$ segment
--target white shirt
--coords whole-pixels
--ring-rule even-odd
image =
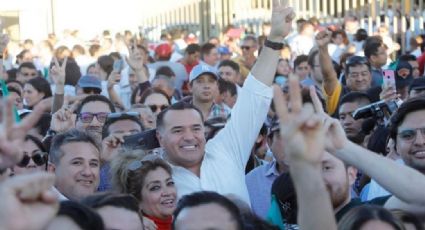
[[[272,88],[259,81],[250,74],[246,80],[235,105],[232,110],[230,119],[224,128],[212,139],[206,143],[205,150],[205,155],[200,168],[200,177],[198,177],[190,171],[180,166],[172,166],[173,170],[173,178],[177,187],[178,198],[191,193],[205,190],[218,192],[223,195],[232,194],[237,196],[250,205],[249,195],[245,181],[245,167],[255,140],[262,125],[265,120],[273,95]]]

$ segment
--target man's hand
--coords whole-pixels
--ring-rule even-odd
[[[308,103],[303,105],[298,77],[292,74],[289,78],[289,104],[283,95],[282,90],[278,87],[274,87],[274,100],[275,106],[280,122],[280,131],[284,144],[284,151],[288,156],[290,163],[297,162],[306,162],[315,165],[320,164],[325,145],[325,141],[324,136],[325,132],[322,126],[323,117],[317,111],[315,112],[312,104]]]
[[[2,202],[0,202],[0,221],[2,229],[15,230],[33,230],[44,229],[51,219],[56,215],[59,205],[56,195],[52,191],[48,190],[53,186],[55,178],[53,174],[41,173],[36,173],[12,177],[0,184],[0,197],[2,197]]]
[[[65,57],[63,62],[62,65],[60,65],[56,57],[53,57],[54,63],[50,71],[50,75],[55,85],[55,93],[58,94],[64,94],[64,89],[66,73],[67,57]]]
[[[331,41],[332,36],[332,32],[328,30],[326,30],[318,33],[315,38],[317,45],[321,48],[327,48],[328,45]]]
[[[124,142],[124,136],[132,135],[129,133],[121,133],[119,134],[111,134],[102,141],[102,153],[101,157],[103,161],[110,161],[116,154],[119,148]]]
[[[68,105],[69,103],[67,98],[65,98],[64,103],[61,109],[60,109],[52,115],[51,123],[50,125],[50,129],[57,132],[66,132],[66,131],[75,127],[76,114],[73,113],[76,106],[75,102],[73,107]]]
[[[286,0],[273,0],[273,5],[271,23],[271,30],[268,38],[270,41],[277,42],[282,42],[285,37],[291,32],[292,26],[292,21],[295,17],[295,12],[294,14],[293,8],[288,6],[288,1]]]
[[[0,126],[0,168],[5,168],[13,166],[21,160],[23,153],[21,148],[23,144],[25,137],[28,132],[37,122],[46,108],[45,104],[41,103],[35,107],[33,111],[27,116],[17,125],[15,121],[15,116],[13,108],[14,104],[13,100],[9,98],[7,100],[3,100],[2,111],[2,120]]]
[[[122,75],[118,72],[116,72],[115,70],[111,72],[108,78],[107,85],[107,89],[109,90],[113,89],[114,85],[118,83],[119,83],[121,76]]]

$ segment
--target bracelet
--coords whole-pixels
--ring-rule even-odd
[[[264,46],[268,47],[274,50],[282,50],[284,46],[284,44],[280,42],[273,42],[267,39],[266,39],[264,43]]]

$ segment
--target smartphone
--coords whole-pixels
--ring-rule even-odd
[[[156,129],[152,129],[150,130],[124,137],[124,142],[123,146],[128,148],[135,149],[139,149],[150,150],[161,147],[156,137]]]
[[[120,71],[124,68],[123,67],[124,64],[122,59],[118,59],[120,60],[115,60],[113,66],[113,70],[117,72],[122,72]]]
[[[383,70],[383,87],[387,88],[388,87],[393,87],[391,88],[396,89],[395,76],[395,74],[393,70]]]

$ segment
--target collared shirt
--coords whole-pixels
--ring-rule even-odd
[[[65,201],[70,200],[62,194],[57,188],[53,186],[52,188],[51,186],[51,191],[56,194],[57,197],[59,201]]]
[[[258,167],[254,169],[249,173],[245,177],[249,195],[251,202],[251,206],[254,213],[261,218],[266,219],[268,210],[269,210],[271,203],[271,191],[272,185],[274,181],[280,174],[278,173],[276,161],[273,161]]]
[[[265,119],[272,99],[273,93],[272,88],[264,84],[250,74],[245,83],[241,94],[231,112],[231,118],[223,129],[213,138],[206,143],[205,150],[205,154],[200,169],[200,178],[189,170],[182,167],[173,165],[173,178],[177,188],[178,198],[191,193],[204,190],[217,192],[224,195],[231,194],[235,195],[250,205],[248,191],[245,182],[245,167],[258,134]]]

